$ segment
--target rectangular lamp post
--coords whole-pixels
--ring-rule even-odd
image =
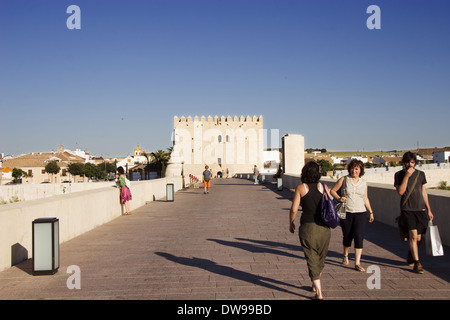
[[[167,183],[166,186],[166,201],[174,202],[174,184],[172,183]]]
[[[33,273],[35,275],[45,275],[57,273],[59,266],[59,220],[54,217],[51,218],[39,218],[34,220],[32,224],[32,237]]]

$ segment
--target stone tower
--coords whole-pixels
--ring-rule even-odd
[[[236,173],[251,173],[255,164],[262,170],[263,162],[264,137],[263,132],[263,117],[235,116],[220,117],[216,116],[186,117],[174,116],[174,144],[172,154],[166,172],[166,176],[174,176],[181,175],[182,170],[185,177],[191,174],[199,177],[204,170],[205,165],[209,166],[215,175],[219,172],[225,173],[228,169],[230,176]]]

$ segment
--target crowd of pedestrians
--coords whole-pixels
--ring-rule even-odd
[[[348,253],[353,241],[355,253],[354,270],[364,273],[365,269],[361,264],[364,235],[367,223],[375,220],[375,214],[371,207],[367,190],[367,184],[364,178],[364,164],[359,160],[352,160],[348,165],[348,175],[340,178],[330,190],[326,185],[319,182],[321,174],[319,165],[313,161],[306,164],[303,168],[301,174],[301,184],[296,187],[289,215],[289,229],[291,233],[295,232],[295,219],[300,205],[302,210],[298,235],[306,259],[309,276],[312,282],[312,288],[316,299],[323,299],[321,280],[321,276],[330,241],[330,229],[323,221],[321,215],[321,202],[324,189],[336,200],[345,204],[345,217],[341,217],[340,222],[342,233],[342,243],[343,247],[342,260],[343,265],[349,265]],[[400,219],[407,230],[409,249],[406,262],[413,267],[413,271],[421,275],[424,271],[419,259],[419,248],[428,225],[428,221],[434,218],[429,204],[427,192],[425,186],[427,180],[424,172],[416,169],[417,159],[414,153],[407,152],[403,155],[402,162],[405,168],[395,174],[394,185],[397,192],[401,197],[400,208]]]

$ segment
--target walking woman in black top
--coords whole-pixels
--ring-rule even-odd
[[[315,293],[315,299],[323,299],[321,283],[321,276],[330,241],[331,233],[330,228],[323,223],[321,216],[321,200],[323,192],[323,186],[319,181],[321,176],[319,166],[316,162],[309,162],[303,167],[301,175],[302,184],[296,187],[295,193],[289,216],[290,222],[289,229],[291,233],[295,233],[295,219],[299,206],[302,205],[302,211],[299,230],[299,239],[307,261],[308,271],[312,284],[312,288]],[[329,188],[325,185],[329,195]]]

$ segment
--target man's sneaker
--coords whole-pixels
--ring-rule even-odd
[[[424,270],[422,266],[419,261],[417,261],[414,263],[414,267],[413,270],[415,273],[422,274],[424,273]]]

